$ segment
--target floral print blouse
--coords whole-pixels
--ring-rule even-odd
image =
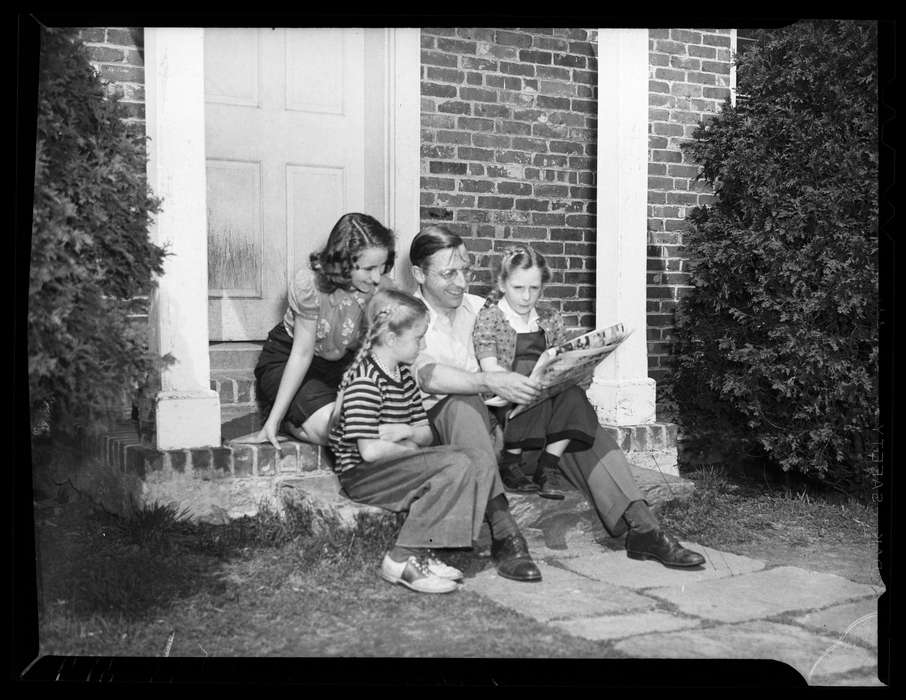
[[[365,305],[372,295],[355,290],[337,289],[329,293],[320,292],[316,285],[314,272],[303,267],[295,275],[288,291],[288,307],[283,319],[283,326],[291,338],[296,317],[316,321],[316,335],[313,354],[328,360],[337,360],[359,345]],[[384,276],[379,287],[384,288],[395,286],[389,276]]]

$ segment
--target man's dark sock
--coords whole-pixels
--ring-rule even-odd
[[[502,466],[516,464],[520,462],[522,456],[522,452],[514,453],[510,452],[505,449],[502,453],[498,463]]]
[[[628,523],[630,529],[638,533],[644,533],[659,529],[660,525],[657,519],[644,500],[638,500],[630,503],[623,515],[624,520]]]
[[[508,507],[508,502],[504,494],[500,494],[488,501],[485,518],[489,525],[491,533],[492,539],[497,540],[504,539],[512,535],[520,533],[519,528]]]
[[[560,461],[560,457],[543,450],[538,460],[538,471],[541,472],[552,470],[556,468]]]

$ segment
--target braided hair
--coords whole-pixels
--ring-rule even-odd
[[[358,213],[349,213],[342,216],[334,226],[323,249],[313,253],[309,257],[311,269],[315,272],[316,283],[321,292],[328,293],[340,288],[348,288],[351,282],[351,274],[362,251],[372,247],[382,248],[387,251],[387,259],[382,273],[386,274],[393,267],[395,256],[395,237],[391,230],[385,227],[369,215]]]
[[[519,244],[504,249],[501,256],[492,262],[493,281],[500,283],[505,282],[516,269],[525,269],[540,268],[542,286],[550,281],[552,274],[544,256],[529,246]],[[496,303],[503,295],[498,283],[489,294],[488,303]]]
[[[374,345],[381,343],[382,336],[387,332],[397,333],[410,328],[419,320],[428,316],[428,308],[421,300],[407,293],[394,289],[382,289],[375,292],[365,309],[366,326],[360,346],[352,362],[344,373],[338,388],[338,395],[329,422],[329,429],[333,429],[340,418],[345,390]]]

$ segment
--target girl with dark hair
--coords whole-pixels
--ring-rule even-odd
[[[328,424],[341,377],[351,361],[360,340],[363,311],[368,301],[379,287],[393,287],[387,274],[393,266],[395,254],[394,234],[372,217],[362,213],[349,213],[341,217],[334,226],[323,249],[310,255],[310,269],[299,269],[288,289],[288,307],[283,319],[270,332],[255,369],[259,397],[271,406],[265,424],[252,442],[270,442],[279,449],[277,435],[280,431],[314,444],[326,444]]]
[[[479,312],[473,333],[476,357],[483,371],[510,370],[529,376],[540,354],[548,348],[565,342],[567,338],[561,315],[552,307],[538,301],[544,286],[552,276],[543,256],[527,246],[515,246],[506,250],[494,264],[496,287]],[[540,492],[540,496],[552,499],[564,499],[564,488],[557,465],[564,452],[586,450],[594,444],[598,423],[596,413],[580,386],[574,386],[547,399],[507,421],[505,415],[509,405],[501,407],[497,410],[498,419],[504,426],[504,449],[499,465],[503,484],[511,491],[522,493]],[[542,450],[533,481],[524,474],[523,450]]]
[[[463,573],[439,560],[434,548],[467,548],[479,537],[483,522],[487,521],[493,538],[501,540],[511,537],[516,527],[513,517],[501,505],[502,486],[498,483],[494,459],[474,450],[449,446],[429,447],[435,439],[417,386],[408,366],[424,348],[424,338],[428,325],[428,308],[421,300],[397,290],[379,290],[367,306],[367,330],[356,357],[343,377],[331,424],[329,444],[340,483],[348,496],[353,500],[407,515],[394,547],[383,557],[381,578],[423,593],[446,593],[456,590]],[[500,574],[507,575],[514,566],[525,568],[527,561],[504,562]]]

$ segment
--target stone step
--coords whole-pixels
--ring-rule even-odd
[[[250,372],[254,369],[264,341],[258,342],[230,342],[212,343],[209,347],[210,362],[212,372],[224,370],[230,371],[237,370],[246,370]]]

